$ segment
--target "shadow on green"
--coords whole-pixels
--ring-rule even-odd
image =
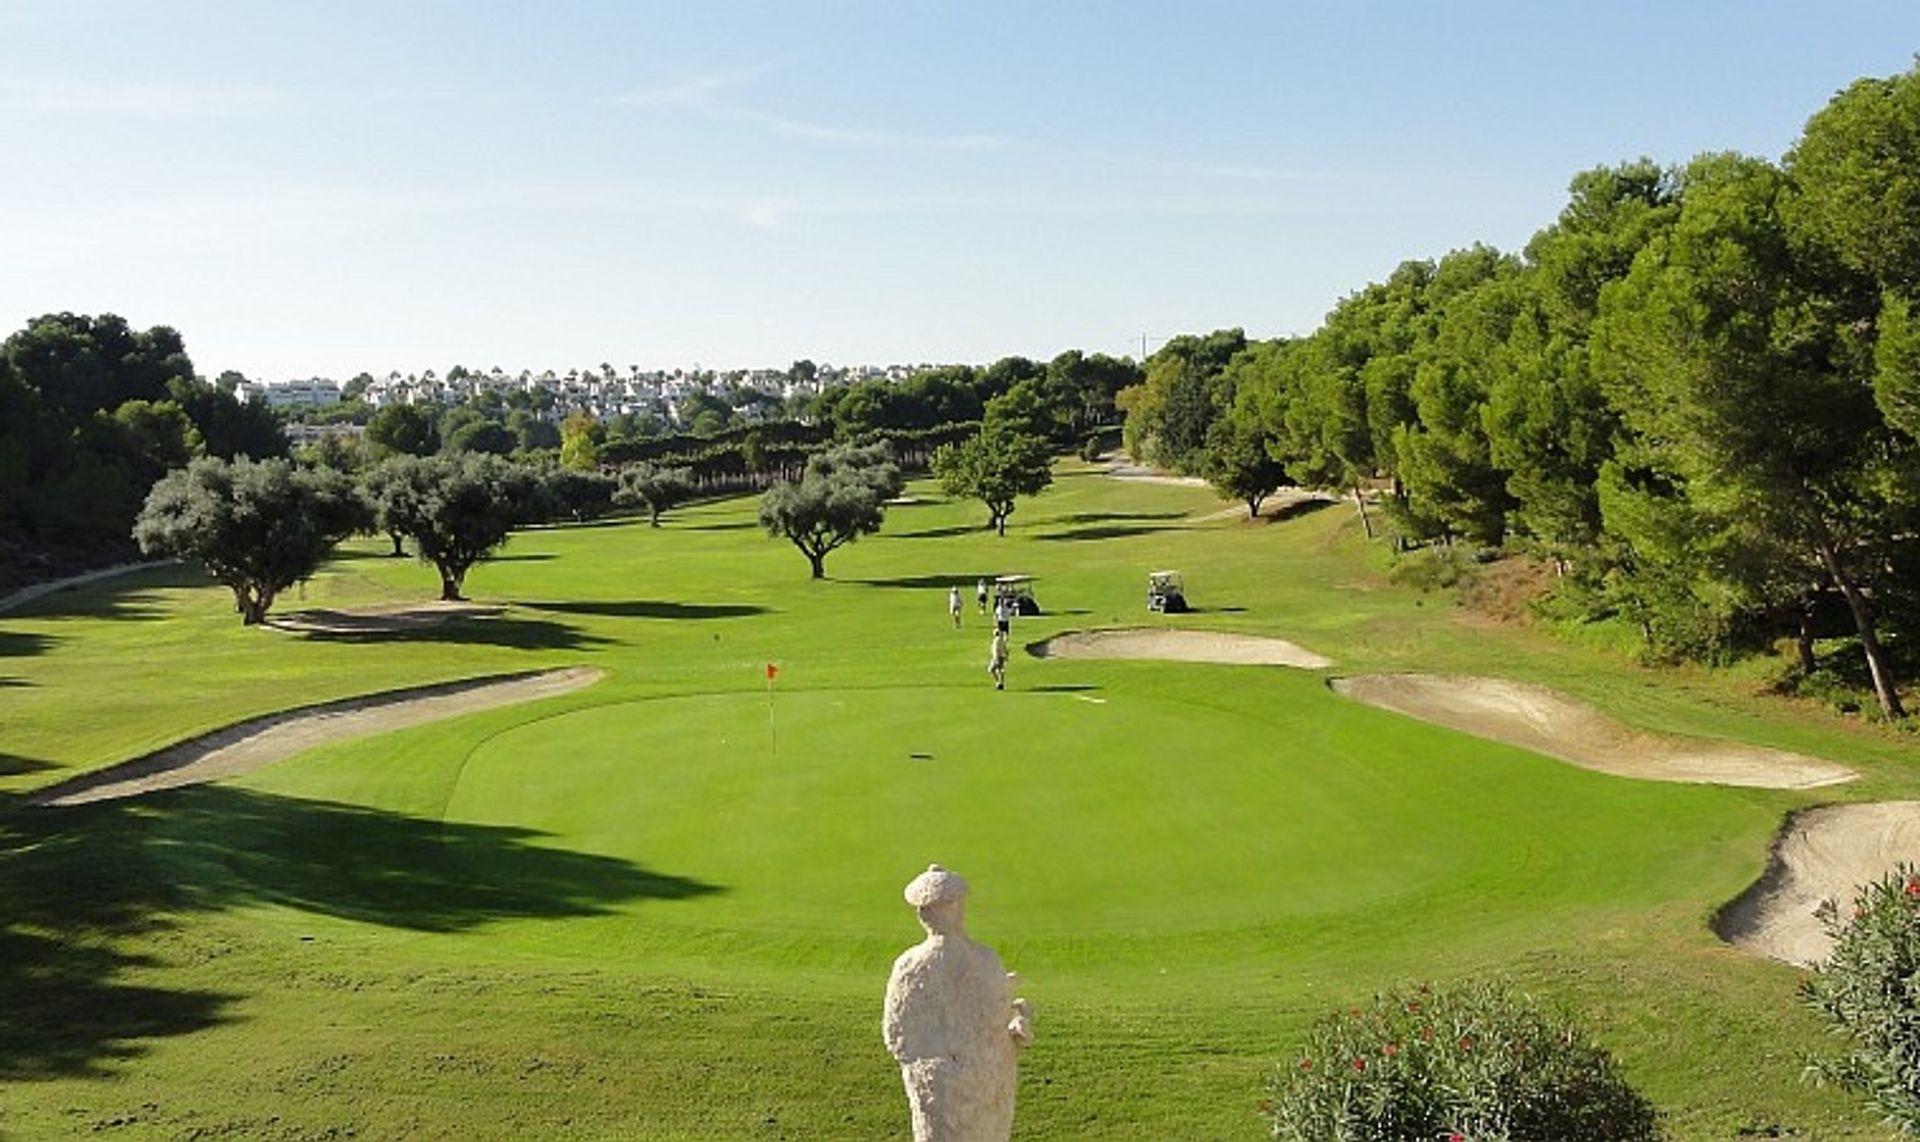
[[[891,538],[947,538],[986,532],[987,528],[985,524],[971,524],[967,525],[957,525],[913,531],[889,533]]]
[[[1035,538],[1045,541],[1076,542],[1125,538],[1168,531],[1185,530],[1174,526],[1112,524],[1071,528],[1067,530],[1037,534]]]
[[[604,617],[676,620],[701,620],[741,618],[772,613],[770,608],[746,604],[704,604],[649,600],[620,600],[616,601],[550,601],[522,602],[517,605],[532,609],[566,614]]]
[[[720,892],[720,886],[652,870],[615,858],[546,847],[538,830],[446,822],[339,803],[304,800],[242,789],[205,785],[141,798],[58,809],[30,809],[15,795],[0,797],[0,1079],[102,1073],[109,1063],[139,1054],[142,1040],[186,1034],[224,1020],[224,1009],[241,996],[213,991],[159,989],[126,978],[142,968],[171,966],[125,948],[172,926],[171,916],[267,903],[343,919],[423,932],[459,933],[494,921],[592,916],[643,900],[690,900]],[[33,766],[29,759],[9,758],[7,764]]]
[[[962,573],[848,580],[846,582],[862,586],[920,590],[933,590],[959,586],[969,591],[973,590],[982,579],[993,580],[999,572]]]
[[[0,658],[13,657],[25,657],[44,653],[52,647],[57,640],[52,636],[28,632],[0,631]]]
[[[573,650],[611,644],[614,640],[586,633],[573,624],[541,619],[517,619],[499,615],[451,621],[443,624],[372,632],[303,631],[296,636],[303,640],[353,644],[368,643],[439,643],[527,650]]]

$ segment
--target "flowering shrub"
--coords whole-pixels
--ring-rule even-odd
[[[1862,887],[1845,915],[1826,908],[1823,918],[1836,943],[1830,958],[1803,987],[1803,998],[1851,1042],[1847,1055],[1816,1060],[1808,1066],[1811,1076],[1866,1095],[1895,1127],[1908,1134],[1920,1134],[1920,871],[1903,865],[1877,882]]]
[[[1610,1056],[1566,1021],[1542,1011],[1527,998],[1488,984],[1444,989],[1423,987],[1374,997],[1370,1007],[1327,1016],[1312,1027],[1305,1049],[1280,1064],[1269,1083],[1270,1100],[1264,1105],[1273,1138],[1299,1142],[1398,1140],[1425,1142],[1643,1142],[1661,1137],[1654,1108],[1618,1076]]]

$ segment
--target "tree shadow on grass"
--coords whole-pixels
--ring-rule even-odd
[[[736,521],[702,524],[685,524],[677,525],[675,530],[688,531],[712,531],[719,532],[758,529],[762,526],[755,520]]]
[[[982,578],[992,581],[998,573],[941,574],[901,577],[845,580],[847,582],[863,586],[889,588],[921,590],[945,589],[954,586],[960,586],[967,595],[966,602],[970,607],[974,602],[971,593]]]
[[[1279,522],[1307,516],[1337,506],[1340,501],[1322,498],[1312,498],[1293,501],[1282,505],[1270,514],[1263,512],[1263,517],[1270,522]]]
[[[155,620],[167,617],[171,613],[159,591],[218,586],[216,582],[199,563],[174,563],[64,588],[39,597],[8,613],[9,617]]]
[[[35,633],[14,631],[0,631],[0,658],[13,657],[27,657],[45,653],[58,640],[53,636]]]
[[[499,616],[487,616],[467,619],[456,619],[444,623],[400,628],[382,631],[300,631],[296,637],[307,640],[346,643],[375,643],[386,644],[410,642],[441,643],[529,650],[569,650],[610,644],[613,640],[586,633],[576,625],[541,619],[522,619]]]
[[[619,600],[615,601],[573,601],[525,602],[518,604],[527,608],[560,613],[608,617],[677,620],[703,620],[747,617],[772,613],[768,607],[746,604],[703,604],[648,600]]]
[[[206,786],[55,810],[26,807],[19,796],[0,794],[0,1078],[104,1074],[111,1063],[140,1054],[142,1041],[191,1033],[221,1021],[238,994],[167,989],[128,977],[139,969],[174,967],[151,952],[154,937],[190,914],[269,903],[354,921],[417,931],[457,933],[502,920],[592,916],[643,900],[692,900],[724,890],[719,886],[613,858],[550,847],[545,835],[531,829],[446,822],[363,807],[219,786]]]
[[[1183,529],[1169,526],[1160,526],[1113,524],[1069,528],[1063,531],[1039,534],[1035,538],[1045,541],[1057,541],[1072,542],[1124,538],[1148,534]]]
[[[31,758],[0,752],[0,777],[12,776],[29,773],[40,772],[56,768],[52,763],[35,758]],[[5,685],[5,680],[0,680],[0,685]]]
[[[517,554],[498,554],[489,556],[485,562],[493,563],[540,562],[551,561],[558,557],[554,554],[547,552],[532,552]]]
[[[1077,525],[1122,522],[1165,521],[1185,518],[1188,513],[1180,511],[1164,511],[1160,512],[1109,512],[1073,513],[1056,517],[1052,522],[1069,525]]]
[[[956,525],[912,531],[908,531],[891,533],[891,538],[909,539],[914,538],[944,538],[983,533],[990,529],[984,524],[972,524],[968,525]]]

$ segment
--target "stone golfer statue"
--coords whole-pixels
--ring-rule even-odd
[[[1016,980],[993,950],[970,939],[962,929],[967,882],[936,864],[906,885],[905,896],[927,933],[926,939],[900,955],[894,964],[886,995],[882,1028],[885,1045],[899,1064],[911,1108],[915,1142],[1003,1142],[1010,1137],[1015,1101],[1017,1052],[1031,1042],[1031,1012],[1026,1000],[1012,997]]]

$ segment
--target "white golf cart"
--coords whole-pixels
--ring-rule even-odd
[[[1036,616],[1043,613],[1034,595],[1032,576],[1024,575],[1004,575],[994,579],[994,595],[996,603],[1003,599],[1009,601],[1015,613],[1021,616]]]
[[[1147,595],[1147,609],[1154,613],[1185,613],[1191,610],[1187,602],[1181,575],[1176,570],[1150,571]]]

